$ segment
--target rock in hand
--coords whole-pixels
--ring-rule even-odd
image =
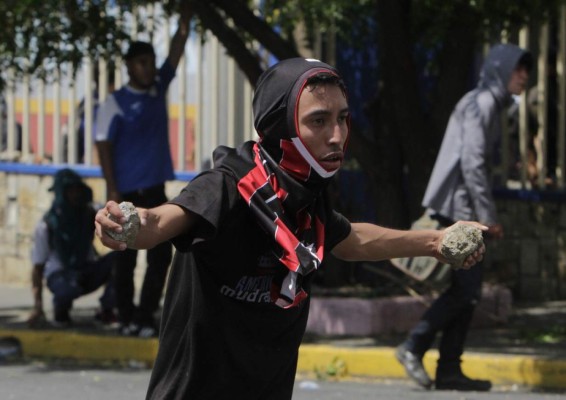
[[[466,258],[472,254],[483,245],[483,239],[482,232],[478,227],[467,224],[458,223],[447,228],[441,245],[441,253],[453,267],[458,268],[462,267]]]

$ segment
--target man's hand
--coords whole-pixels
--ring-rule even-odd
[[[105,206],[97,212],[95,219],[95,234],[105,246],[115,250],[125,250],[128,245],[124,242],[115,240],[110,237],[107,232],[112,231],[118,233],[122,232],[123,229],[121,224],[126,223],[126,218],[123,214],[118,204],[114,201],[108,201]],[[145,225],[146,221],[146,214],[147,210],[137,208],[140,219],[141,225]],[[112,219],[108,217],[111,215]]]
[[[488,227],[479,223],[468,221],[460,221],[443,230],[438,246],[438,257],[439,261],[453,265],[457,269],[459,268],[468,269],[482,260],[485,252],[485,246],[483,242],[482,233],[488,231]]]
[[[174,69],[176,69],[182,56],[184,53],[184,48],[190,32],[190,21],[193,16],[193,5],[191,0],[181,0],[177,30],[171,40],[168,57],[167,56],[169,62]]]

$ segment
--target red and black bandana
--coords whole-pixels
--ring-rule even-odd
[[[247,142],[236,150],[221,146],[214,152],[215,167],[226,168],[237,176],[239,193],[249,206],[258,223],[274,240],[273,252],[285,267],[273,280],[272,299],[278,306],[286,308],[298,305],[307,295],[301,286],[303,277],[317,269],[322,261],[324,252],[324,232],[326,199],[322,191],[335,171],[325,171],[310,154],[297,132],[296,117],[298,100],[309,78],[317,74],[328,74],[339,77],[338,72],[332,67],[319,61],[298,58],[285,60],[268,69],[259,79],[253,102],[256,129],[261,138],[259,143]]]

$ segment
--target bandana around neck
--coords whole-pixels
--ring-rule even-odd
[[[221,146],[214,151],[214,167],[227,169],[237,177],[237,189],[260,226],[273,240],[272,251],[282,265],[280,272],[275,274],[272,285],[272,301],[277,305],[284,308],[296,306],[308,296],[302,286],[304,277],[318,268],[322,262],[324,251],[326,204],[324,189],[336,171],[326,171],[312,155],[301,139],[298,126],[298,105],[300,97],[310,78],[317,75],[322,79],[333,78],[328,85],[340,80],[338,70],[318,60],[294,58],[282,61],[265,71],[259,78],[253,98],[254,124],[260,138],[259,143],[247,142],[236,150]]]
[[[284,267],[274,278],[272,284],[271,297],[273,302],[280,307],[287,308],[296,306],[308,296],[302,287],[303,277],[317,269],[322,261],[324,250],[324,241],[325,207],[324,198],[306,188],[299,182],[280,169],[278,165],[258,143],[247,142],[236,150],[221,146],[214,151],[215,167],[226,168],[236,175],[238,180],[237,187],[240,194],[249,206],[251,211],[261,228],[274,239],[272,251]]]

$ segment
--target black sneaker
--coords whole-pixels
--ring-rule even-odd
[[[487,380],[472,379],[467,377],[460,372],[455,374],[447,375],[437,375],[436,379],[435,388],[439,390],[473,391],[484,392],[490,390],[492,386],[491,382]]]
[[[422,357],[418,355],[407,350],[404,345],[400,345],[396,350],[395,355],[398,361],[403,365],[407,375],[411,378],[421,386],[428,389],[432,386],[433,382],[432,381],[425,370],[422,361]]]

